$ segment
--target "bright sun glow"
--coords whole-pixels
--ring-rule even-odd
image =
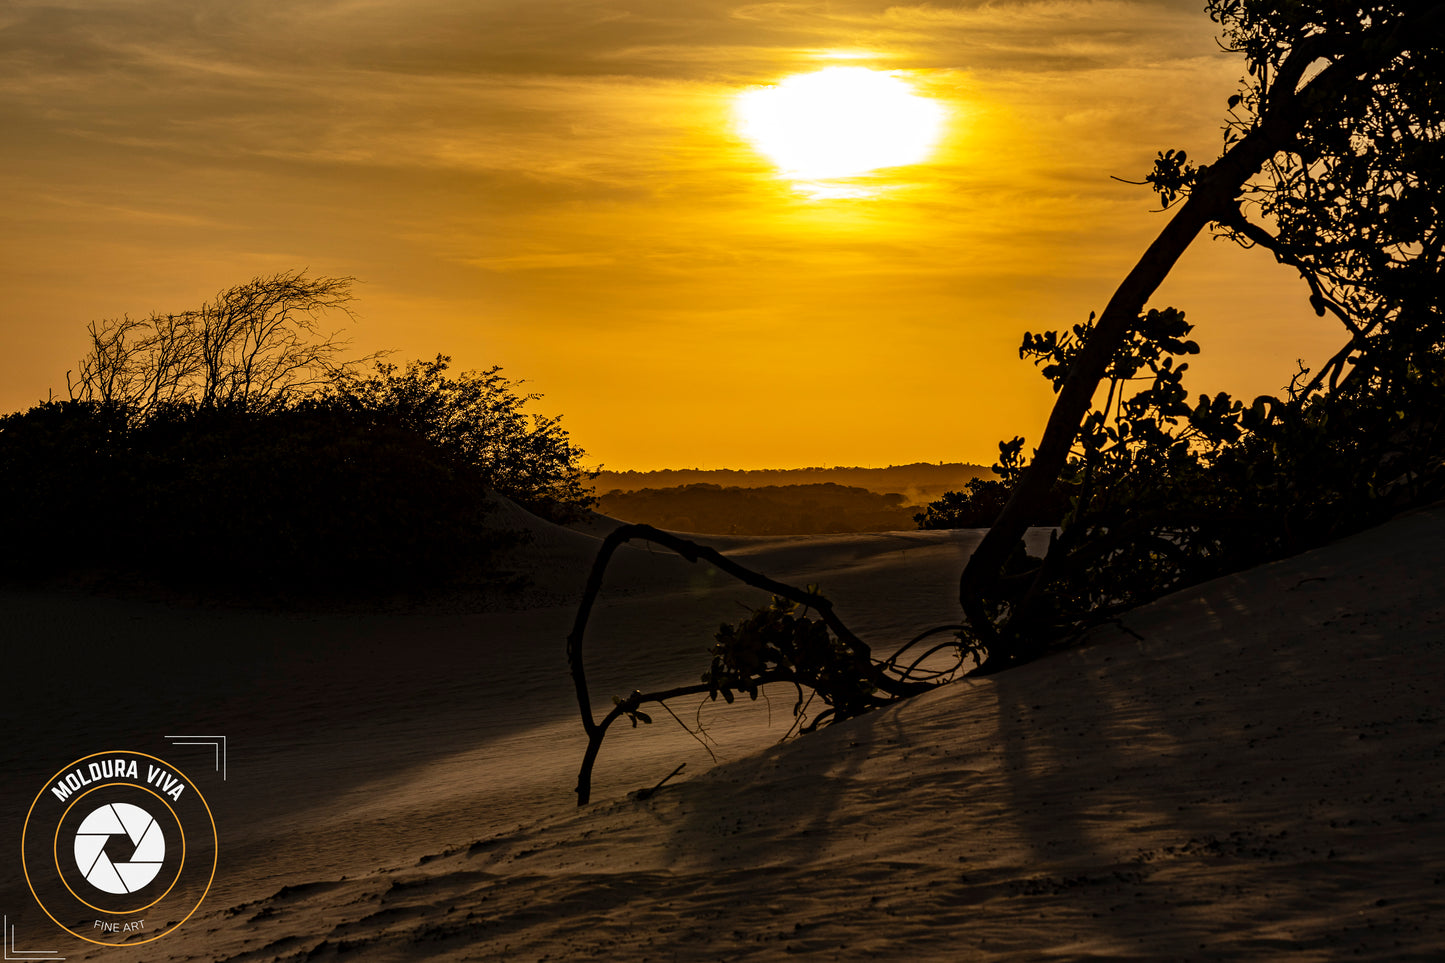
[[[739,95],[737,103],[740,131],[788,177],[801,180],[823,180],[851,177],[879,169],[918,163],[929,155],[941,132],[944,113],[942,106],[915,93],[905,82],[891,75],[861,67],[837,66],[806,74],[790,76],[775,86],[754,88]]]

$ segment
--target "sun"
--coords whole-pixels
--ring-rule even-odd
[[[861,67],[837,66],[786,78],[776,85],[750,89],[737,96],[736,107],[739,131],[788,178],[813,181],[853,177],[877,170],[913,164],[924,161],[935,147],[943,126],[943,106],[916,93],[906,82],[890,74]]]

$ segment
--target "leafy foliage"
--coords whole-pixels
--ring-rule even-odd
[[[176,403],[161,406],[140,424],[123,410],[91,403],[58,401],[0,419],[0,517],[14,574],[73,571],[135,572],[165,581],[221,591],[263,589],[299,594],[420,585],[482,561],[510,538],[489,525],[483,489],[473,474],[404,425],[322,403],[305,403],[265,413]]]
[[[1179,359],[1198,351],[1180,311],[1166,309],[1143,316],[1113,362],[1105,405],[1086,416],[1061,484],[1070,494],[1058,537],[1045,560],[1012,561],[990,605],[1022,651],[1183,586],[1313,545],[1445,492],[1445,378],[1438,352],[1387,387],[1362,378],[1330,392],[1303,393],[1296,380],[1284,398],[1260,396],[1247,406],[1224,393],[1189,400]],[[1056,377],[1077,339],[1087,336],[1087,324],[1068,337],[1025,335],[1023,353],[1034,355],[1046,376]]]
[[[440,354],[432,361],[411,361],[402,370],[389,363],[377,363],[375,375],[343,381],[332,390],[339,403],[391,420],[425,438],[457,463],[470,467],[485,484],[542,516],[555,521],[569,521],[582,516],[595,501],[587,486],[591,476],[579,466],[586,452],[572,443],[559,418],[526,413],[524,407],[542,396],[519,391],[520,384],[503,376],[500,367],[449,375],[450,358]]]
[[[869,676],[868,661],[831,634],[826,623],[799,613],[797,604],[775,595],[768,606],[757,609],[749,617],[736,624],[722,624],[715,637],[710,668],[701,675],[711,699],[716,700],[720,694],[728,704],[734,702],[734,693],[741,693],[756,701],[761,685],[769,681],[787,681],[799,687],[800,699],[794,714],[802,710],[801,689],[806,686],[829,706],[802,730],[809,731],[825,720],[837,721],[855,716],[876,704],[876,688]]]
[[[985,528],[997,517],[1007,499],[1010,490],[1008,484],[996,479],[975,478],[970,480],[962,491],[950,491],[926,506],[924,512],[917,513],[912,517],[920,529]]]
[[[0,543],[8,547],[0,557],[0,564],[17,573],[52,570],[82,563],[88,552],[131,551],[126,548],[126,515],[120,509],[134,493],[123,461],[116,458],[115,440],[125,435],[125,413],[95,403],[63,401],[38,405],[29,411],[0,417]]]
[[[1153,170],[1145,177],[1144,182],[1150,185],[1159,196],[1163,206],[1167,208],[1182,196],[1186,195],[1196,182],[1198,175],[1198,166],[1189,163],[1186,151],[1170,149],[1158,153]]]
[[[1065,333],[1026,334],[1021,350],[1075,407],[1093,391],[1082,358],[1109,383],[1103,405],[1087,405],[1062,460],[1054,420],[1046,434],[1052,476],[1072,494],[1047,558],[1009,561],[998,578],[975,577],[983,592],[963,594],[973,635],[1012,661],[1030,656],[1049,640],[1191,582],[1308,546],[1445,491],[1445,326],[1442,322],[1441,197],[1445,7],[1397,0],[1364,4],[1213,0],[1209,14],[1224,27],[1226,45],[1246,55],[1249,79],[1229,102],[1224,154],[1214,166],[1196,168],[1181,151],[1162,151],[1146,179],[1166,207],[1188,201],[1116,294],[1108,340],[1096,336],[1092,320]],[[1246,246],[1261,246],[1302,274],[1317,314],[1334,316],[1345,328],[1346,345],[1312,376],[1302,367],[1281,396],[1262,396],[1247,405],[1222,393],[1192,400],[1184,385],[1185,357],[1200,350],[1182,313],[1170,308],[1120,316],[1116,305],[1147,298],[1195,227],[1207,222]]]
[[[1316,544],[1445,493],[1445,384],[1439,355],[1385,392],[1364,389],[1365,379],[1330,392],[1303,393],[1296,380],[1284,397],[1260,396],[1247,406],[1223,392],[1191,401],[1182,381],[1188,365],[1177,360],[1199,351],[1181,312],[1168,309],[1144,315],[1114,360],[1105,405],[1090,412],[1081,427],[1060,488],[1068,493],[1069,509],[1058,517],[1059,533],[1045,560],[1014,554],[989,608],[1021,653],[1033,652],[1043,643],[1184,586]],[[1087,336],[1087,324],[1068,337],[1025,335],[1023,353],[1032,355],[1052,378],[1078,338]]]
[[[994,479],[976,478],[970,480],[961,491],[951,491],[925,506],[925,512],[914,514],[913,519],[920,529],[985,528],[992,524],[1008,499],[1017,476],[1022,469],[1022,448],[1024,441],[1020,436],[1009,441],[999,443],[1000,457],[991,470],[1000,477]],[[1062,485],[1056,485],[1050,498],[1044,500],[1030,515],[1028,524],[1034,526],[1053,526],[1058,524],[1068,509],[1068,492]]]
[[[778,682],[792,684],[799,694],[793,710],[800,732],[811,732],[822,724],[852,718],[890,698],[879,694],[872,661],[835,636],[824,621],[806,616],[794,601],[775,595],[766,606],[755,609],[748,617],[735,624],[721,623],[710,651],[713,661],[701,677],[702,686],[683,692],[704,691],[712,702],[720,697],[729,705],[741,694],[755,701],[765,685]],[[654,720],[639,708],[645,702],[663,703],[679,693],[645,693],[635,689],[628,697],[613,696],[614,713],[628,717],[634,728],[640,723],[649,724]],[[828,706],[808,723],[804,714],[812,698],[803,696],[805,688]]]
[[[1251,77],[1226,128],[1226,143],[1236,142],[1257,125],[1273,94],[1270,82],[1281,71],[1282,51],[1291,46],[1318,47],[1321,58],[1343,61],[1350,55],[1339,50],[1377,25],[1413,35],[1405,50],[1374,69],[1311,116],[1288,149],[1279,152],[1245,194],[1240,216],[1225,223],[1221,229],[1245,245],[1260,245],[1299,271],[1311,289],[1311,303],[1319,315],[1332,314],[1350,335],[1343,349],[1320,369],[1305,395],[1322,385],[1335,389],[1344,379],[1361,375],[1383,384],[1412,376],[1408,369],[1440,352],[1445,291],[1440,278],[1445,202],[1440,187],[1445,170],[1445,129],[1441,113],[1445,97],[1445,50],[1440,10],[1399,0],[1360,5],[1317,2],[1276,7],[1230,0],[1215,0],[1210,13],[1225,29],[1228,43],[1248,56]],[[1274,226],[1273,236],[1246,218],[1246,213]],[[1423,14],[1435,21],[1414,22]]]

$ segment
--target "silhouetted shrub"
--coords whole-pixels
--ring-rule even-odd
[[[950,491],[927,505],[924,512],[913,515],[913,519],[921,529],[988,528],[998,516],[1009,496],[1011,486],[1003,480],[976,478],[969,481],[962,491]],[[1039,507],[1029,521],[1029,525],[1053,527],[1060,524],[1069,510],[1069,494],[1063,486],[1056,486],[1054,497]]]
[[[314,580],[318,586],[410,584],[438,578],[447,570],[480,562],[499,537],[487,526],[483,484],[473,471],[457,463],[415,431],[393,421],[323,403],[310,403],[262,417],[229,411],[201,409],[153,419],[135,435],[136,448],[148,455],[142,470],[150,508],[140,516],[167,516],[174,550],[157,545],[156,565],[200,555],[231,578],[286,581]]]
[[[146,420],[126,430],[127,414],[104,405],[71,402],[44,405],[0,420],[0,526],[11,549],[6,564],[11,572],[105,570],[139,572],[172,583],[190,583],[217,590],[263,588],[299,593],[423,585],[484,561],[510,537],[488,525],[486,489],[476,472],[398,421],[322,400],[263,413],[176,403],[157,406]]]
[[[447,375],[450,358],[440,354],[432,361],[410,361],[402,371],[387,363],[377,363],[375,375],[339,382],[330,397],[332,401],[389,421],[421,435],[459,465],[470,467],[487,485],[544,518],[561,523],[581,518],[596,501],[587,485],[590,477],[579,465],[586,452],[572,443],[559,418],[526,413],[523,408],[541,395],[519,391],[520,383],[502,376],[500,367]]]
[[[292,272],[257,278],[222,292],[195,311],[91,322],[91,348],[67,378],[72,397],[0,418],[0,533],[6,549],[0,569],[12,574],[126,571],[218,589],[263,586],[305,592],[428,584],[484,563],[500,545],[515,539],[488,520],[491,492],[500,492],[542,516],[561,522],[581,516],[592,503],[581,458],[559,421],[522,411],[538,394],[524,394],[498,368],[449,376],[446,356],[397,368],[380,362],[371,377],[358,376],[360,361],[342,358],[346,342],[320,325],[330,311],[349,316],[351,278],[312,278]]]
[[[117,440],[124,437],[125,413],[110,406],[85,402],[66,401],[41,404],[26,412],[0,416],[0,546],[0,567],[20,574],[39,573],[82,564],[88,559],[122,550],[124,542],[120,529],[133,493]]]

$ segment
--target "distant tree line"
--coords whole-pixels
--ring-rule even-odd
[[[609,492],[599,497],[598,510],[612,517],[672,531],[751,535],[810,534],[905,530],[911,528],[914,507],[906,504],[904,494],[879,492],[831,483],[741,488],[701,483],[665,488]]]
[[[396,367],[374,356],[347,361],[344,341],[319,326],[328,313],[348,314],[351,279],[308,277],[298,272],[261,277],[225,291],[194,312],[92,322],[90,350],[67,379],[70,397],[0,417],[0,527],[7,550],[1,563],[11,576],[116,571],[213,588],[271,587],[301,592],[430,583],[466,568],[485,567],[513,537],[493,523],[489,493],[497,492],[546,517],[565,522],[591,506],[582,456],[558,421],[524,410],[535,399],[497,369],[452,374],[446,356]]]
[[[823,484],[832,483],[882,493],[902,493],[911,504],[924,504],[979,477],[992,477],[988,466],[962,463],[913,463],[879,468],[848,467],[781,469],[668,469],[648,471],[598,471],[595,481],[598,492],[675,488],[693,484],[712,484],[724,487],[754,488],[772,486]]]

